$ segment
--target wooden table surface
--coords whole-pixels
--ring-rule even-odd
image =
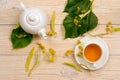
[[[21,12],[18,8],[18,4],[19,0],[0,0],[0,80],[120,80],[120,32],[118,32],[108,35],[101,37],[105,40],[109,47],[110,51],[110,57],[106,65],[100,69],[95,71],[89,71],[83,70],[83,72],[78,72],[73,69],[68,67],[62,64],[66,61],[76,62],[73,60],[75,59],[63,57],[66,50],[70,49],[74,49],[77,40],[83,38],[81,37],[74,39],[68,39],[64,40],[64,29],[62,23],[63,20],[66,14],[62,12],[64,8],[67,0],[22,0],[24,4],[28,7],[36,6],[45,10],[45,11],[48,15],[49,21],[51,18],[52,13],[55,9],[57,16],[55,24],[56,30],[58,33],[56,37],[49,38],[46,40],[41,39],[38,37],[34,36],[34,39],[33,39],[31,44],[25,48],[19,49],[13,49],[12,46],[10,39],[10,35],[13,28],[18,21],[19,20],[19,16]],[[94,7],[94,11],[98,17],[99,19],[99,24],[97,28],[90,32],[92,33],[96,33],[105,32],[105,27],[107,22],[110,21],[112,22],[114,26],[119,27],[120,27],[120,0],[95,0],[93,7]],[[51,47],[55,49],[57,53],[56,61],[54,63],[50,63],[41,61],[39,67],[34,70],[32,75],[30,76],[32,77],[28,77],[26,72],[25,71],[25,64],[27,56],[28,55],[30,50],[38,41],[42,42],[47,48]],[[48,30],[49,30],[50,22],[48,22],[47,29]]]

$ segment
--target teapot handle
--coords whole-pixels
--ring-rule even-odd
[[[24,4],[22,4],[24,3],[20,1],[19,5],[20,7],[20,9],[25,10],[26,10],[26,8]]]
[[[39,31],[38,34],[38,35],[44,37],[42,38],[47,39],[47,37],[45,29],[43,29]]]

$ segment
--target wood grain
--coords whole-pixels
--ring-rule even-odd
[[[120,22],[119,17],[120,17],[119,13],[120,14],[119,8],[120,10],[119,0],[110,0],[110,1],[109,5],[107,2],[109,2],[109,0],[96,0],[94,3],[94,10],[97,15],[99,19],[99,24],[105,24],[109,21],[113,22],[113,24],[119,24]],[[62,20],[63,20],[66,14],[64,13],[63,12],[66,1],[67,0],[57,0],[57,2],[53,0],[42,0],[44,1],[40,0],[34,0],[36,1],[27,0],[23,0],[23,1],[27,7],[31,7],[34,6],[32,7],[36,6],[43,9],[47,14],[49,19],[50,19],[50,17],[53,11],[55,10],[57,13],[56,25],[57,24],[62,24]],[[8,4],[8,7],[5,7],[0,8],[0,24],[16,24],[18,22],[20,13],[23,12],[17,7],[19,7],[19,3],[18,5],[19,1],[17,0],[11,0],[10,2],[12,3]],[[7,4],[5,5],[7,6]],[[48,23],[49,25],[49,22]]]
[[[66,1],[67,0],[56,0],[58,1],[52,0],[22,0],[27,7],[29,7],[36,6],[43,9],[48,15],[49,20],[46,28],[48,32],[49,31],[51,14],[54,9],[57,13],[57,16],[55,24],[57,35],[56,37],[50,37],[46,40],[44,40],[38,37],[39,36],[34,36],[34,39],[33,39],[31,44],[25,48],[21,49],[13,49],[12,46],[10,39],[11,32],[13,28],[18,21],[19,20],[19,16],[21,12],[18,8],[18,6],[19,0],[1,0],[0,3],[0,80],[50,80],[120,80],[120,66],[119,62],[120,62],[120,36],[119,38],[120,32],[118,32],[111,34],[103,36],[102,39],[105,40],[109,47],[110,51],[110,57],[108,63],[102,68],[98,70],[94,71],[87,71],[83,69],[83,70],[82,74],[69,67],[62,64],[66,61],[75,62],[74,58],[68,58],[64,57],[64,54],[66,50],[70,49],[74,49],[77,40],[82,38],[84,37],[79,37],[75,39],[64,39],[64,29],[62,23],[63,20],[66,14],[64,13],[63,12]],[[94,5],[94,10],[99,19],[99,24],[96,29],[93,30],[88,33],[95,34],[106,32],[105,31],[105,24],[109,21],[111,21],[114,25],[112,26],[119,27],[120,27],[120,4],[119,6],[120,0],[95,0]],[[27,56],[29,53],[30,49],[34,46],[36,46],[36,42],[38,42],[38,41],[42,42],[46,47],[46,48],[50,48],[51,47],[55,49],[57,53],[57,55],[55,63],[49,63],[46,61],[41,60],[40,66],[36,68],[30,78],[27,76],[27,72],[25,72],[25,64]],[[1,1],[5,1],[5,3],[3,2]],[[84,34],[87,35],[89,34]]]

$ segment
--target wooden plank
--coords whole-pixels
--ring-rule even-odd
[[[20,0],[27,5],[28,6],[56,6],[63,5],[68,1],[66,0],[58,0],[57,2],[53,0],[35,0],[37,1],[31,0]],[[98,6],[103,8],[107,7],[105,8],[120,8],[119,1],[120,0],[110,0],[110,3],[108,4],[107,5],[108,1],[109,0],[95,0],[94,2],[94,6],[97,6],[98,8]],[[0,3],[0,7],[3,8],[7,8],[8,9],[12,7],[16,7],[18,5],[19,1],[19,0],[1,0]],[[102,3],[102,7],[101,5]]]
[[[77,41],[79,38],[81,39],[82,37],[79,37],[75,39],[64,39],[64,29],[62,25],[56,25],[56,30],[58,33],[56,37],[51,37],[50,39],[50,37],[46,40],[44,40],[38,37],[39,36],[34,36],[32,43],[28,46],[26,48],[14,50],[12,47],[12,45],[10,39],[11,32],[14,26],[15,25],[0,25],[0,43],[1,41],[0,46],[0,55],[24,55],[28,54],[31,48],[37,44],[35,43],[39,41],[42,42],[47,48],[51,47],[55,48],[55,50],[61,54],[62,54],[68,49],[74,49],[75,46]],[[109,35],[103,36],[103,38],[106,42],[108,45],[110,49],[110,55],[120,55],[119,50],[120,45],[116,45],[119,44],[120,44],[120,37],[118,37],[120,34],[120,32],[116,32],[118,33],[114,33]],[[100,33],[105,32],[105,25],[99,25],[97,28],[90,32],[92,34],[96,34]],[[47,31],[49,31],[49,24],[47,27]],[[120,26],[120,25],[113,25],[116,26]],[[66,48],[63,48],[64,47]]]
[[[119,24],[120,22],[119,17],[120,17],[119,13],[120,15],[120,10],[119,12],[120,7],[119,3],[120,1],[118,0],[111,0],[111,3],[108,4],[106,3],[110,1],[108,0],[97,0],[96,2],[95,0],[94,6],[94,10],[99,19],[99,24],[105,24],[109,21],[112,21],[114,25],[115,24]],[[63,13],[64,8],[65,6],[66,0],[60,0],[56,2],[52,0],[43,0],[45,1],[40,0],[34,1],[24,0],[23,2],[29,7],[36,6],[43,9],[48,15],[49,20],[48,23],[48,25],[53,11],[55,10],[57,13],[56,24],[62,24],[64,18],[66,14]],[[0,24],[16,24],[18,22],[19,18],[19,16],[21,12],[18,8],[18,0],[12,0],[10,1],[14,3],[10,3],[4,7],[0,8]]]
[[[18,7],[19,0],[0,0],[0,50],[0,80],[50,80],[120,80],[120,63],[119,65],[120,59],[120,54],[119,50],[120,46],[120,36],[119,38],[120,32],[113,33],[102,37],[103,40],[105,40],[109,47],[110,51],[110,57],[106,65],[102,68],[98,70],[94,71],[88,71],[84,70],[81,73],[74,70],[74,69],[62,64],[67,61],[75,63],[75,61],[73,57],[65,57],[64,55],[65,51],[69,49],[73,49],[76,45],[77,40],[82,38],[84,37],[79,37],[75,39],[64,39],[64,29],[62,23],[64,18],[66,14],[63,11],[67,0],[56,0],[58,1],[52,0],[22,0],[24,4],[28,7],[36,6],[43,9],[47,14],[49,19],[47,27],[47,31],[49,31],[50,21],[52,13],[55,10],[57,12],[57,16],[55,24],[56,30],[58,34],[54,37],[50,37],[46,40],[44,40],[38,37],[39,36],[34,36],[34,38],[31,44],[25,48],[19,49],[13,49],[12,46],[10,39],[11,32],[13,28],[18,21],[19,20],[19,16],[21,12],[18,8],[19,6]],[[94,34],[105,32],[105,24],[109,21],[111,21],[114,25],[112,26],[119,27],[120,25],[120,19],[119,21],[120,13],[120,0],[95,0],[94,4],[93,5],[94,11],[98,17],[99,19],[99,24],[97,28],[89,32],[89,33]],[[39,60],[41,61],[39,66],[33,71],[33,73],[30,78],[27,76],[28,72],[25,72],[25,67],[26,59],[29,53],[30,49],[34,46],[36,46],[36,42],[38,42],[38,41],[42,42],[46,47],[47,49],[51,47],[55,49],[57,53],[57,55],[56,59],[54,63],[49,63],[48,61],[41,59]],[[87,35],[89,34],[84,34]]]
[[[35,68],[37,69],[33,71],[33,73],[29,79],[27,76],[27,72],[25,72],[25,67],[24,69],[26,58],[28,56],[0,56],[0,65],[1,63],[0,69],[1,73],[0,71],[0,78],[5,80],[10,79],[8,80],[19,79],[28,79],[33,80],[38,78],[39,79],[43,79],[47,80],[52,79],[61,79],[63,80],[63,78],[67,78],[70,79],[68,78],[75,80],[73,79],[79,80],[79,78],[83,80],[86,78],[88,78],[88,80],[92,80],[96,78],[98,78],[98,80],[103,80],[101,79],[106,80],[104,79],[109,80],[116,80],[117,77],[117,80],[119,80],[120,78],[120,70],[119,66],[120,68],[119,60],[120,56],[111,56],[110,59],[106,65],[102,68],[96,71],[92,71],[90,72],[85,70],[84,69],[82,73],[80,73],[69,67],[64,65],[63,64],[64,61],[69,61],[68,58],[66,59],[62,57],[59,56],[57,59],[58,60],[54,63],[48,63],[44,61],[41,61],[41,63],[38,68]],[[115,76],[110,76],[113,75]]]

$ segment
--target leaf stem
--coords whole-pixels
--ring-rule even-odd
[[[120,31],[120,27],[116,28],[112,28],[111,30],[112,32],[116,32]]]
[[[96,35],[88,33],[89,35],[94,37],[107,35],[109,33],[105,33],[95,34]]]
[[[80,18],[81,16],[81,20],[82,19],[91,12],[90,10],[88,11],[84,14],[79,15]]]

